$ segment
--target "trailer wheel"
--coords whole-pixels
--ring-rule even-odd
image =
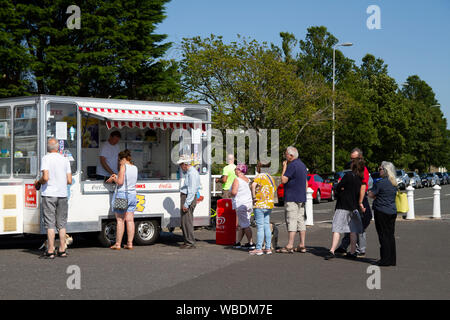
[[[136,221],[135,226],[135,235],[134,240],[137,245],[149,245],[155,243],[159,237],[160,233],[160,223],[156,220],[144,220],[140,221]]]
[[[98,239],[102,246],[107,247],[108,247],[114,244],[116,239],[116,221],[106,221],[102,223],[102,229],[98,236]]]

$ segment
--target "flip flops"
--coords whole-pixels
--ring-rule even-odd
[[[114,245],[110,247],[110,249],[115,250],[121,250],[121,247],[115,244]]]
[[[55,252],[49,253],[48,251],[44,251],[46,252],[41,256],[40,255],[40,259],[55,259],[56,255],[56,253]]]
[[[306,248],[304,247],[299,246],[294,249],[295,252],[306,253]]]
[[[284,248],[277,249],[276,252],[279,253],[287,253],[292,254],[294,253],[294,249],[292,248],[282,247]]]

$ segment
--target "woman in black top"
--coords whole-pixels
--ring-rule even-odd
[[[395,228],[395,223],[397,216],[397,211],[395,201],[397,190],[397,184],[395,172],[395,168],[392,163],[383,161],[379,169],[380,175],[383,179],[377,182],[369,192],[369,197],[374,198],[373,207],[376,229],[378,234],[380,245],[380,259],[377,264],[380,266],[396,266],[396,261]]]
[[[332,240],[332,245],[327,256],[325,257],[326,261],[335,257],[334,253],[339,244],[340,233],[350,233],[351,248],[346,257],[351,258],[356,258],[356,242],[357,238],[356,234],[362,232],[362,224],[358,209],[359,198],[361,186],[364,175],[364,160],[358,158],[353,160],[351,166],[351,171],[345,174],[344,176],[337,186],[335,192],[336,192],[337,200],[332,228],[333,235]]]

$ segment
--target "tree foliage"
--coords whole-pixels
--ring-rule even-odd
[[[274,50],[266,44],[261,44],[254,40],[249,41],[245,39],[225,45],[221,37],[211,36],[205,39],[198,37],[184,40],[182,44],[183,58],[181,65],[183,90],[190,93],[192,99],[209,103],[212,107],[215,126],[220,129],[231,128],[258,129],[281,129],[280,136],[282,147],[300,141],[302,133],[306,127],[325,120],[329,115],[329,108],[330,90],[326,85],[320,82],[312,82],[306,83],[297,76],[295,65],[285,63],[280,55],[278,50]]]
[[[311,171],[324,172],[331,171],[332,93],[332,76],[333,48],[340,42],[324,26],[308,28],[306,38],[298,41],[292,33],[281,32],[282,48],[244,39],[227,44],[219,37],[213,35],[204,39],[197,37],[184,40],[182,44],[183,58],[181,62],[182,84],[191,99],[211,104],[216,128],[280,128],[280,150],[289,145],[297,145],[301,157]],[[363,150],[368,167],[373,170],[383,161],[392,161],[397,167],[413,170],[428,171],[431,166],[449,166],[449,130],[431,87],[417,76],[409,76],[406,85],[400,88],[388,72],[388,67],[381,58],[367,53],[358,65],[336,48],[336,91],[334,96],[336,113],[335,129],[336,133],[336,169],[341,170],[348,161],[350,150],[357,147]]]
[[[73,1],[67,0],[42,0],[32,1],[15,0],[1,2],[6,4],[0,7],[0,17],[4,18],[0,24],[0,36],[6,46],[1,49],[0,54],[9,58],[0,60],[0,69],[4,75],[0,90],[1,96],[15,96],[19,93],[68,95],[102,97],[117,97],[133,99],[165,99],[180,96],[179,77],[176,64],[161,59],[172,44],[163,42],[167,36],[155,33],[156,26],[165,19],[164,6],[169,0],[149,0],[145,1],[131,0],[87,0],[78,4],[81,10],[81,29],[69,29],[66,23],[70,16],[66,11]]]

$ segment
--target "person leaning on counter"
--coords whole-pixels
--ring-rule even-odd
[[[99,161],[96,168],[97,180],[101,180],[105,181],[112,175],[118,173],[118,157],[120,150],[118,143],[121,138],[121,133],[118,131],[113,131],[110,135],[108,140],[104,143],[100,149]]]

